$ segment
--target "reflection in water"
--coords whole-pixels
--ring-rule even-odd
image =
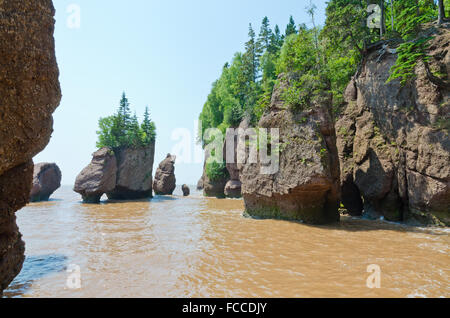
[[[45,261],[36,263],[27,269],[28,264],[5,293],[6,297],[18,296],[33,297],[408,297],[425,296],[429,297],[450,296],[449,263],[448,255],[449,233],[447,229],[422,229],[384,222],[344,218],[341,223],[331,226],[308,226],[300,223],[274,220],[257,220],[242,217],[243,200],[221,200],[203,197],[197,192],[184,199],[179,188],[174,197],[161,197],[135,202],[118,202],[96,205],[84,205],[79,202],[80,198],[67,187],[63,187],[54,196],[57,200],[29,205],[18,213],[18,222],[26,244],[26,252],[31,259],[37,255],[64,255],[64,259],[51,265]],[[82,286],[77,291],[66,287],[68,273],[60,270],[69,264],[80,265]],[[371,264],[378,264],[381,269],[381,289],[366,288],[367,267]]]
[[[11,297],[20,295],[30,287],[34,281],[38,280],[48,275],[66,270],[66,264],[67,258],[63,255],[44,255],[40,256],[26,256],[22,269],[20,273],[15,279],[12,283],[8,291],[9,296]]]

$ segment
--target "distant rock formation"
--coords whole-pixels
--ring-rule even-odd
[[[182,184],[182,188],[183,196],[189,196],[190,194],[190,189],[185,183],[183,186]]]
[[[48,201],[50,197],[61,185],[61,180],[62,176],[59,167],[54,163],[39,163],[34,166],[33,181],[32,188],[30,194],[30,202]]]
[[[175,164],[176,156],[168,154],[166,158],[160,163],[156,171],[154,180],[153,187],[155,194],[160,195],[172,195],[176,187],[175,169],[174,164]]]
[[[91,162],[78,176],[75,183],[74,191],[81,194],[85,203],[98,203],[102,195],[106,194],[110,200],[131,200],[148,198],[152,198],[152,175],[154,156],[154,142],[150,146],[143,148],[125,148],[112,150],[106,147],[99,150],[93,154],[93,158]]]
[[[21,270],[24,259],[24,244],[16,224],[15,212],[27,204],[32,184],[33,174],[33,157],[45,148],[51,136],[53,123],[52,114],[60,102],[61,94],[58,78],[59,74],[55,56],[55,49],[53,36],[55,11],[50,0],[21,1],[17,0],[2,0],[0,4],[0,93],[1,103],[0,126],[0,294]]]
[[[397,56],[393,54],[380,55],[376,47],[365,59],[358,75],[349,84],[345,95],[347,106],[344,113],[336,124],[337,140],[341,170],[342,203],[352,215],[364,215],[370,218],[377,218],[381,216],[390,221],[405,221],[414,224],[450,225],[450,140],[449,136],[450,118],[450,84],[449,80],[450,58],[450,29],[441,27],[430,42],[428,53],[432,58],[425,64],[419,60],[415,70],[416,78],[402,87],[398,80],[386,83]]]
[[[99,203],[103,194],[114,190],[116,185],[117,165],[116,157],[111,149],[104,147],[93,154],[93,158],[90,164],[85,168],[81,172],[77,177],[75,182],[74,191],[81,194],[84,202],[87,203]]]
[[[116,200],[130,200],[150,198],[152,197],[152,177],[154,158],[155,145],[154,142],[147,147],[143,148],[126,148],[115,150],[115,154],[117,162],[117,170],[116,185],[113,191],[106,193],[109,199]]]
[[[238,167],[237,160],[238,135],[235,130],[232,134],[232,130],[228,130],[227,132],[224,151],[227,151],[227,141],[233,142],[233,148],[230,147],[231,153],[226,154],[225,158],[229,158],[226,161],[226,167],[228,171],[229,175],[229,180],[226,184],[224,188],[224,196],[232,198],[239,198],[242,196],[241,191],[241,182],[239,176],[240,172]]]
[[[240,164],[240,179],[242,183],[242,191],[247,215],[255,217],[300,220],[306,223],[321,224],[339,221],[339,215],[338,211],[340,194],[339,173],[339,165],[333,119],[331,113],[331,98],[327,95],[316,96],[303,111],[294,111],[287,107],[282,99],[282,91],[290,85],[289,77],[280,75],[280,83],[275,87],[270,105],[261,118],[258,126],[262,128],[279,128],[280,140],[280,147],[279,168],[278,172],[270,174],[261,174],[262,162]]]
[[[196,185],[197,190],[203,190],[204,186],[204,182],[203,180],[204,178],[203,174],[202,176],[197,183],[197,187]]]
[[[208,176],[206,172],[206,164],[210,155],[208,152],[205,152],[205,158],[203,171],[203,175],[201,180],[203,184],[203,194],[208,197],[212,197],[223,198],[225,197],[224,189],[226,184],[229,180],[229,176],[225,175],[214,180],[211,180]],[[225,156],[225,151],[224,153],[224,158]]]

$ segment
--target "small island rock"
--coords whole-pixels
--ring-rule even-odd
[[[174,163],[175,165],[176,156],[168,154],[166,158],[160,163],[158,168],[156,172],[153,186],[155,194],[160,195],[171,195],[175,189],[176,185],[176,180],[174,172],[175,170]]]
[[[61,180],[62,176],[59,167],[54,163],[39,163],[34,166],[33,180],[32,187],[30,194],[30,202],[48,201],[50,196],[61,186]]]

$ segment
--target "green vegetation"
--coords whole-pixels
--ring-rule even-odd
[[[383,1],[351,0],[330,0],[327,5],[325,26],[321,27],[315,25],[315,5],[305,8],[311,18],[312,28],[308,28],[305,24],[297,26],[292,15],[283,35],[277,25],[272,30],[268,17],[263,18],[258,37],[250,24],[248,33],[249,37],[243,53],[236,53],[230,64],[226,62],[219,79],[215,82],[200,115],[203,130],[198,132],[201,137],[206,129],[216,127],[224,131],[229,127],[236,127],[244,115],[250,117],[254,126],[269,105],[274,87],[281,73],[289,74],[289,87],[284,91],[282,96],[288,107],[299,110],[311,107],[310,103],[317,93],[332,93],[334,112],[339,113],[343,104],[343,92],[350,79],[355,74],[368,46],[379,40],[395,40],[399,57],[391,72],[390,80],[399,79],[403,84],[414,77],[414,68],[418,61],[428,61],[425,52],[429,37],[420,35],[423,24],[438,19],[439,5],[434,0],[387,0]],[[382,29],[371,29],[367,27],[368,18],[372,13],[367,12],[367,6],[372,3],[382,5]],[[442,0],[447,16],[450,6],[450,0]]]
[[[99,129],[97,132],[98,137],[97,146],[98,148],[107,147],[114,149],[125,147],[137,148],[147,146],[156,140],[156,128],[154,123],[150,118],[148,107],[145,110],[143,122],[139,124],[136,114],[132,115],[131,116],[130,105],[126,96],[123,92],[117,113],[111,116],[99,119]]]
[[[206,165],[206,174],[211,181],[217,181],[221,179],[226,178],[228,175],[228,171],[226,168],[226,164],[224,163],[218,163],[215,161],[211,161],[213,162],[208,162]]]

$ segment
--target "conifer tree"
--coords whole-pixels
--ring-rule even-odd
[[[292,34],[297,34],[297,31],[295,22],[292,15],[291,14],[289,21],[288,26],[287,24],[285,35],[286,37]]]

